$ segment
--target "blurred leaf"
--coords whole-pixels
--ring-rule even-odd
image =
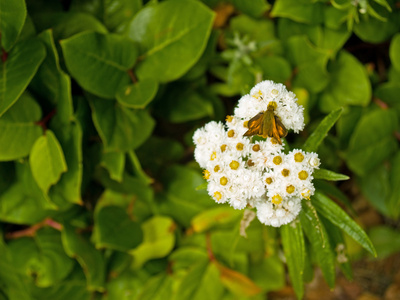
[[[141,163],[138,158],[136,154],[133,150],[129,150],[127,154],[128,157],[132,167],[132,171],[134,175],[147,184],[150,184],[154,182],[154,179],[149,176],[142,168]]]
[[[323,194],[316,192],[312,199],[312,204],[316,207],[317,211],[325,217],[331,222],[342,229],[344,231],[365,249],[371,253],[372,255],[376,256],[376,252],[374,247],[370,240],[362,228],[345,213],[340,207],[327,197]]]
[[[321,269],[325,279],[332,290],[335,285],[335,263],[334,256],[332,252],[327,233],[323,224],[319,218],[315,209],[310,202],[303,201],[302,206],[302,210],[300,214],[300,218],[304,233],[307,237],[315,254],[317,262]]]
[[[321,23],[323,14],[322,12],[323,4],[319,2],[304,1],[292,0],[277,0],[274,5],[271,14],[274,17],[279,17],[288,18],[292,20],[297,22],[302,23],[316,24]]]
[[[137,269],[141,268],[144,263],[151,259],[164,257],[170,253],[175,244],[175,237],[174,233],[176,225],[172,219],[164,216],[155,216],[142,224],[143,236],[143,242],[135,249],[129,252],[134,258],[133,264],[133,268]]]
[[[138,297],[138,300],[160,300],[169,299],[172,294],[174,285],[176,284],[172,276],[170,276],[165,273],[160,273],[150,278],[143,287],[143,288]]]
[[[27,13],[24,0],[16,0],[12,1],[6,0],[0,0],[0,24],[1,40],[1,44],[2,48],[6,51],[10,50],[16,41],[23,27],[26,17]]]
[[[8,54],[6,60],[2,59],[0,63],[0,68],[1,72],[0,79],[0,84],[2,88],[0,92],[0,116],[14,104],[24,91],[39,67],[45,56],[45,49],[38,39],[28,39],[17,43]]]
[[[397,142],[394,133],[397,127],[398,119],[394,110],[384,110],[376,109],[364,115],[358,123],[350,140],[349,147],[346,154],[346,160],[349,167],[352,171],[359,175],[363,175],[365,174],[386,159],[398,149]]]
[[[141,51],[140,62],[136,69],[139,79],[151,78],[161,82],[166,82],[174,80],[180,77],[190,69],[200,57],[206,46],[208,38],[210,34],[214,13],[201,3],[196,1],[187,1],[172,0],[148,6],[141,10],[129,24],[128,36],[133,40],[140,44]]]
[[[41,108],[28,93],[24,93],[20,98],[0,119],[0,145],[4,145],[0,149],[0,161],[8,161],[24,157],[29,154],[34,143],[42,134],[42,128],[37,123],[41,117]]]
[[[31,225],[40,221],[50,214],[50,209],[54,209],[54,205],[50,203],[49,199],[38,186],[32,175],[28,162],[23,163],[16,163],[16,173],[17,181],[8,188],[5,192],[0,195],[0,219],[4,222],[19,224],[27,224]]]
[[[105,152],[107,153],[103,153],[102,158],[101,165],[105,168],[106,168],[110,175],[110,178],[116,181],[120,182],[122,181],[123,173],[125,166],[125,154],[121,152]]]
[[[88,91],[98,96],[106,98],[114,98],[119,89],[131,82],[127,72],[133,66],[137,58],[137,47],[134,43],[117,35],[107,34],[107,35],[94,32],[84,32],[67,39],[60,42],[62,47],[66,64],[69,71],[82,87]]]
[[[92,116],[94,124],[104,144],[104,151],[118,151],[125,152],[136,148],[144,142],[150,135],[154,127],[155,123],[148,112],[144,110],[133,110],[120,105],[113,101],[92,97],[90,102],[92,109]]]
[[[117,93],[116,97],[120,104],[130,108],[145,108],[153,99],[156,95],[158,88],[158,84],[155,80],[149,79],[144,79],[138,82],[124,87]]]
[[[74,265],[74,261],[66,255],[62,246],[60,233],[54,229],[47,227],[49,228],[42,228],[36,232],[34,238],[29,238],[27,237],[14,240],[9,243],[9,248],[12,253],[15,268],[22,273],[31,276],[36,285],[40,287],[48,287],[62,280],[71,272]]]
[[[270,6],[267,2],[266,0],[254,0],[250,2],[245,0],[231,0],[233,5],[240,11],[243,13],[255,18],[260,17],[263,15]]]
[[[289,80],[292,74],[292,70],[290,65],[288,61],[282,57],[278,56],[264,56],[255,59],[254,62],[261,68],[263,75],[263,79],[268,80],[272,80],[276,82],[284,83],[285,81]]]
[[[32,171],[32,174],[39,186],[47,194],[50,186],[55,184],[60,178],[61,174],[67,171],[67,167],[63,151],[57,139],[51,130],[47,130],[44,135],[38,138],[32,148],[29,160]]]
[[[239,15],[231,18],[230,23],[230,27],[233,32],[238,32],[242,35],[249,38],[252,41],[256,42],[259,46],[264,47],[268,45],[271,41],[276,40],[274,30],[275,30],[273,21],[268,19],[255,19],[245,15]]]
[[[278,290],[282,289],[285,285],[285,272],[284,265],[278,256],[269,256],[268,257],[264,257],[260,263],[254,263],[250,265],[250,275],[256,285],[260,287],[265,291],[269,291]]]
[[[106,286],[107,292],[102,299],[107,300],[112,300],[116,299],[121,300],[127,300],[136,299],[146,282],[141,274],[138,275],[137,273],[130,270],[127,271],[120,275],[108,281]]]
[[[343,50],[340,51],[336,60],[332,63],[328,69],[331,76],[331,80],[325,90],[324,90],[319,103],[320,107],[323,112],[329,112],[343,106],[354,105],[367,106],[371,100],[371,85],[366,71],[362,64],[353,55]]]
[[[383,259],[388,256],[400,251],[400,235],[399,231],[389,227],[385,226],[378,226],[373,228],[369,231],[369,235],[374,245],[375,245],[378,256],[379,259]]]
[[[104,291],[105,271],[105,266],[104,259],[101,253],[97,250],[94,247],[85,236],[77,233],[77,229],[68,224],[63,224],[64,228],[62,232],[62,243],[67,254],[78,261],[85,273],[87,280],[87,288],[92,291]]]
[[[197,263],[208,262],[209,260],[207,253],[205,249],[189,246],[181,246],[172,253],[168,258],[171,263],[171,267],[174,272],[178,272],[183,269],[187,269],[191,267]]]
[[[142,231],[139,224],[133,220],[128,211],[118,206],[105,206],[98,210],[95,215],[94,241],[97,248],[107,248],[122,251],[127,251],[136,247],[142,242]]]
[[[280,231],[282,239],[282,243],[287,263],[292,284],[298,299],[302,298],[304,293],[304,289],[303,276],[305,260],[305,249],[303,233],[301,223],[297,221],[295,221],[287,225],[282,226]]]
[[[325,180],[334,181],[348,180],[350,177],[346,175],[338,173],[336,173],[332,171],[324,169],[316,169],[313,173],[313,177],[316,179],[321,179]]]
[[[220,279],[223,285],[234,294],[238,296],[242,296],[249,297],[254,296],[262,292],[261,288],[256,285],[250,278],[234,270],[228,268],[215,261],[212,263],[214,263],[218,269],[220,273]]]
[[[348,211],[350,211],[353,216],[357,215],[349,199],[345,193],[344,193],[335,185],[325,181],[316,179],[314,182],[314,187],[315,185],[316,190],[320,190],[324,194],[329,196],[340,201],[341,203],[345,205]]]
[[[230,224],[235,221],[239,220],[243,213],[240,211],[234,210],[230,207],[217,207],[206,210],[202,212],[192,219],[191,223],[194,231],[197,232],[203,232],[213,228],[219,226],[226,224]]]
[[[400,70],[400,35],[398,32],[393,38],[391,41],[389,52],[391,61],[394,67],[398,70]]]
[[[329,131],[340,117],[342,112],[342,108],[339,109],[334,111],[333,111],[328,115],[320,122],[318,126],[311,134],[306,141],[302,147],[304,151],[310,152],[317,151],[318,148],[321,143],[327,135]]]

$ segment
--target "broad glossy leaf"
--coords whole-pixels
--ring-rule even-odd
[[[290,224],[282,226],[280,230],[282,239],[282,243],[287,263],[292,284],[295,291],[298,299],[302,299],[304,292],[303,276],[305,261],[305,249],[303,233],[301,223],[297,221],[295,221]]]
[[[56,137],[52,131],[47,130],[44,135],[38,138],[32,148],[29,160],[33,176],[41,189],[46,193],[48,193],[49,188],[57,182],[60,178],[61,174],[67,171],[67,167],[63,151]]]
[[[303,146],[303,150],[306,151],[311,152],[316,151],[323,140],[339,118],[342,112],[342,111],[341,107],[340,109],[333,111],[321,121],[317,128],[311,134],[306,141]]]
[[[240,11],[243,13],[255,18],[260,17],[261,17],[270,6],[266,0],[254,0],[250,2],[245,0],[232,0],[232,4]]]
[[[43,129],[36,123],[40,120],[42,115],[40,106],[35,101],[28,93],[24,93],[16,103],[0,118],[0,146],[0,161],[9,161],[27,156],[36,140],[42,135]]]
[[[151,78],[161,82],[166,82],[174,80],[180,77],[190,69],[200,57],[206,46],[211,30],[212,23],[214,16],[213,12],[200,2],[191,0],[183,2],[179,0],[171,0],[144,7],[135,17],[129,25],[128,36],[133,40],[139,43],[141,49],[140,62],[136,69],[139,79],[147,78]]]
[[[274,5],[271,14],[275,17],[281,17],[288,18],[299,23],[303,23],[316,24],[321,23],[323,16],[323,4],[319,2],[304,1],[290,0],[277,0]]]
[[[28,162],[16,163],[16,182],[9,187],[5,192],[0,195],[0,220],[10,223],[21,224],[27,224],[31,225],[40,221],[50,214],[50,210],[55,208],[54,206],[39,187],[33,177]]]
[[[316,169],[313,173],[313,177],[316,179],[322,179],[332,181],[348,180],[350,177],[346,175],[334,172],[329,170],[323,169]]]
[[[114,101],[92,97],[91,101],[93,122],[96,127],[103,142],[105,151],[118,151],[125,152],[136,148],[142,144],[150,135],[154,127],[155,123],[147,111],[143,110],[133,110],[120,105]]]
[[[138,82],[124,87],[117,93],[116,97],[119,103],[127,107],[134,108],[145,108],[153,99],[156,95],[158,88],[158,84],[155,80],[151,79],[143,79]]]
[[[103,153],[102,157],[101,164],[104,168],[106,168],[110,175],[110,178],[116,181],[120,182],[122,181],[123,173],[125,166],[125,154],[121,152],[105,152],[107,153]]]
[[[254,61],[261,69],[263,73],[263,79],[268,80],[273,80],[274,82],[278,82],[283,83],[290,78],[292,74],[292,70],[290,65],[287,60],[280,56],[263,56],[255,59]]]
[[[312,203],[320,214],[321,214],[331,222],[344,231],[364,248],[368,251],[373,255],[376,256],[376,252],[374,247],[367,235],[362,228],[345,213],[341,208],[325,195],[321,193],[317,192],[312,198]]]
[[[61,235],[57,230],[47,227],[37,231],[34,238],[30,238],[26,237],[14,240],[9,243],[9,249],[11,250],[16,269],[17,269],[22,273],[29,274],[37,286],[42,287],[48,287],[62,280],[71,272],[74,265],[74,260],[68,257],[65,253],[61,243]]]
[[[133,221],[132,215],[127,211],[121,207],[117,206],[105,206],[97,211],[95,215],[94,241],[97,248],[107,248],[122,251],[127,251],[136,247],[142,242],[142,231],[138,222]]]
[[[343,50],[340,51],[336,60],[332,63],[328,69],[331,76],[330,82],[322,94],[319,105],[322,111],[327,112],[340,108],[338,107],[352,105],[367,106],[371,99],[371,84],[369,80],[368,75],[363,65],[353,55]]]
[[[191,220],[192,227],[195,232],[202,232],[206,231],[215,227],[222,226],[227,224],[231,224],[241,218],[243,214],[241,211],[234,210],[230,207],[218,207],[210,209],[203,211]]]
[[[356,127],[350,140],[349,147],[346,154],[346,160],[349,167],[352,171],[359,175],[365,174],[386,159],[398,149],[397,141],[393,133],[396,131],[398,120],[397,116],[394,110],[383,110],[377,109],[363,115]]]
[[[332,252],[328,236],[324,225],[319,218],[317,213],[315,209],[310,202],[304,202],[303,200],[302,210],[300,214],[300,218],[303,230],[308,239],[315,254],[317,262],[321,269],[325,279],[330,287],[333,288],[335,284],[335,258]]]
[[[68,256],[75,258],[79,263],[84,271],[87,279],[87,288],[92,291],[104,291],[105,271],[105,262],[102,255],[90,242],[87,236],[77,232],[77,229],[68,224],[63,224],[64,228],[62,232],[62,243]]]
[[[96,95],[107,98],[114,98],[120,88],[131,82],[127,71],[132,68],[136,61],[137,57],[137,48],[135,43],[121,36],[109,34],[102,34],[94,32],[83,32],[60,42],[63,50],[66,66],[71,74],[84,89]]]
[[[175,237],[174,230],[175,232],[176,225],[172,219],[164,216],[155,216],[142,224],[143,236],[143,242],[135,249],[130,251],[130,253],[134,259],[133,264],[133,268],[137,269],[141,267],[144,263],[151,259],[160,258],[165,256],[170,253],[175,244]]]
[[[146,279],[144,275],[130,270],[128,270],[120,275],[110,279],[107,283],[106,287],[107,293],[103,296],[102,300],[112,300],[116,299],[121,300],[126,300],[137,299],[136,297],[138,296],[146,282]]]
[[[265,47],[265,45],[276,39],[275,34],[274,22],[271,20],[263,18],[261,19],[255,19],[248,16],[242,14],[242,15],[235,16],[230,19],[230,27],[232,31],[236,31],[245,36],[248,36],[250,40],[254,41],[262,47]]]
[[[5,0],[0,0],[0,23],[1,41],[1,45],[5,51],[9,51],[16,41],[23,27],[27,13],[24,0],[15,0],[11,1]]]
[[[143,288],[138,297],[139,300],[163,300],[171,298],[172,292],[173,294],[173,289],[176,283],[173,277],[163,272],[149,278]]]
[[[398,33],[392,38],[389,51],[391,61],[394,67],[398,70],[400,70],[400,34]]]
[[[0,116],[14,104],[24,91],[39,67],[45,56],[45,49],[41,42],[37,39],[28,39],[17,43],[9,53],[5,62],[1,59],[0,64],[0,86],[2,86],[0,93]]]

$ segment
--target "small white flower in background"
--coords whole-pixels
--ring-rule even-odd
[[[312,172],[319,167],[320,161],[316,153],[308,153],[299,149],[294,149],[287,154],[283,152],[284,144],[279,144],[274,138],[268,137],[262,140],[256,140],[244,135],[248,129],[248,121],[261,112],[266,112],[269,103],[275,103],[274,115],[278,117],[287,130],[292,129],[296,134],[304,128],[303,107],[297,104],[296,94],[289,92],[283,84],[278,84],[271,81],[262,81],[252,88],[249,94],[242,97],[234,111],[235,115],[227,117],[225,125],[220,122],[210,122],[195,132],[193,138],[196,147],[194,154],[195,159],[204,170],[204,177],[208,182],[207,190],[211,197],[218,203],[229,203],[234,209],[243,209],[248,206],[257,208],[257,217],[262,223],[276,227],[289,223],[295,219],[300,212],[302,199],[309,199],[314,193],[315,189],[312,182]]]

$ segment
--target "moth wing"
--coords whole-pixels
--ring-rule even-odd
[[[288,131],[282,123],[279,117],[275,116],[275,120],[277,132],[280,137],[286,137],[286,136],[288,132]]]
[[[248,121],[248,127],[249,129],[245,132],[244,136],[262,135],[262,126],[264,117],[264,113],[262,112],[261,112],[255,116]]]
[[[275,120],[273,111],[266,111],[265,113],[265,117],[263,123],[262,134],[260,135],[264,138],[271,137],[273,137],[275,125]]]

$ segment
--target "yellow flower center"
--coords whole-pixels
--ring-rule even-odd
[[[305,199],[310,200],[311,192],[310,190],[306,189],[302,191],[301,196]]]
[[[227,147],[227,146],[228,145],[224,144],[220,146],[221,152],[225,152]]]
[[[306,180],[308,178],[308,174],[307,171],[303,170],[299,172],[298,175],[299,179],[302,180]]]
[[[287,169],[283,169],[282,172],[281,172],[284,177],[285,177],[289,176],[290,172],[291,171]]]
[[[216,160],[217,155],[215,151],[211,154],[210,160],[213,161],[215,158]]]
[[[221,193],[217,191],[217,192],[214,193],[213,197],[218,201],[220,201],[222,197],[222,194]]]
[[[295,162],[302,162],[304,159],[304,155],[300,152],[299,152],[295,154],[294,157]]]
[[[204,170],[203,173],[203,178],[207,180],[210,178],[210,172],[208,170]]]
[[[233,118],[233,116],[229,115],[227,115],[226,118],[226,122],[232,122]]]
[[[289,194],[293,193],[295,191],[295,187],[292,185],[290,185],[286,187],[286,192]]]
[[[224,176],[220,178],[220,184],[224,186],[228,183],[228,179]]]
[[[273,159],[273,163],[276,165],[280,165],[282,162],[282,157],[280,156],[275,156]]]
[[[248,121],[244,121],[243,123],[243,127],[248,128]]]
[[[218,165],[217,164],[214,168],[214,172],[218,172],[220,170],[220,166]]]
[[[241,143],[239,143],[236,145],[236,149],[239,151],[242,151],[244,147],[245,146]]]
[[[236,161],[232,161],[229,165],[231,169],[236,170],[238,169],[240,164],[238,164],[240,163]]]
[[[273,196],[271,201],[272,201],[273,204],[277,204],[276,205],[281,203],[283,199],[282,198],[278,193],[277,195],[275,195]]]
[[[267,108],[273,108],[271,109],[276,110],[277,106],[277,103],[274,101],[270,101],[268,104]]]
[[[232,129],[230,130],[229,130],[227,134],[229,138],[230,136],[230,138],[234,137],[235,133],[233,129]]]
[[[256,152],[258,152],[260,149],[260,145],[258,144],[256,144],[252,146],[252,150]]]
[[[250,167],[254,166],[255,165],[253,161],[250,159],[247,161],[247,165]]]
[[[273,180],[271,177],[267,177],[269,178],[266,178],[265,182],[269,185],[270,184],[274,181]]]

